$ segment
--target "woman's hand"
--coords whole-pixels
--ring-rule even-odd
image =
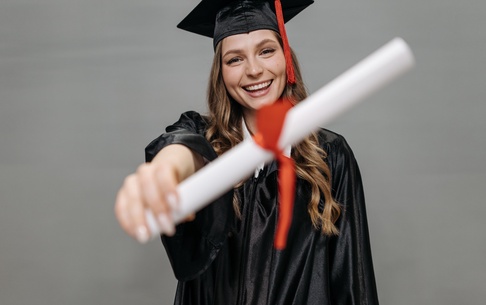
[[[151,235],[147,221],[146,212],[153,214],[161,234],[165,234],[170,236],[175,233],[175,226],[171,215],[173,210],[177,209],[178,205],[178,200],[176,189],[179,183],[202,167],[204,163],[203,158],[199,155],[194,153],[188,148],[182,145],[174,144],[166,147],[160,151],[151,163],[146,163],[139,166],[136,172],[128,176],[125,180],[116,197],[115,212],[117,218],[122,228],[130,235],[142,243],[146,242],[150,239]]]

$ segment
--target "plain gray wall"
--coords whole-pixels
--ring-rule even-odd
[[[212,53],[212,41],[176,29],[176,25],[199,1],[127,0],[1,0],[0,8],[0,305],[172,304],[175,281],[162,246],[157,242],[142,246],[125,235],[114,220],[113,208],[115,195],[124,178],[143,162],[145,145],[158,135],[184,111],[191,109],[205,112],[204,95]],[[319,1],[288,24],[290,42],[298,54],[309,91],[313,92],[395,36],[400,36],[410,43],[418,63],[414,70],[326,127],[344,135],[354,150],[363,174],[377,283],[381,304],[483,304],[486,299],[486,205],[486,139],[486,81],[486,4],[485,0],[375,1]]]

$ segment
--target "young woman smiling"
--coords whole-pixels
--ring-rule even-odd
[[[352,152],[343,137],[325,129],[320,130],[285,152],[295,161],[297,177],[292,221],[285,250],[278,250],[273,247],[278,215],[277,163],[273,162],[255,170],[255,174],[239,184],[232,190],[175,228],[170,216],[172,210],[177,208],[176,185],[213,160],[256,132],[256,113],[262,106],[274,103],[283,97],[295,104],[303,100],[307,95],[295,55],[287,45],[284,30],[278,23],[274,7],[270,2],[253,0],[223,1],[203,0],[179,27],[214,38],[215,53],[208,86],[208,114],[204,116],[194,112],[187,112],[162,135],[150,143],[146,149],[146,163],[126,179],[117,196],[115,207],[117,217],[124,230],[141,242],[146,242],[149,237],[144,210],[149,209],[157,218],[164,245],[179,283],[174,304],[378,304],[372,263],[362,185],[359,170]],[[289,19],[310,4],[311,0],[282,1],[283,10],[292,12]],[[212,20],[213,25],[208,33],[207,24],[202,19]]]

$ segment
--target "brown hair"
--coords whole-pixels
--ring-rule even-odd
[[[295,161],[297,176],[311,184],[311,198],[307,208],[313,224],[316,229],[320,227],[323,234],[332,235],[338,234],[338,230],[334,224],[340,214],[340,206],[331,196],[331,175],[330,170],[325,160],[327,153],[319,146],[317,136],[314,132],[292,149],[292,157]],[[228,93],[224,84],[222,74],[222,67],[221,42],[216,47],[209,81],[208,92],[209,123],[206,137],[211,143],[218,155],[222,154],[243,141],[242,118],[242,107]],[[300,68],[295,53],[291,51],[296,80],[294,85],[286,85],[282,96],[288,98],[295,103],[299,103],[307,97],[307,92],[301,76]],[[324,209],[319,212],[319,202],[322,194],[324,201]],[[236,213],[240,215],[239,206],[235,196],[234,204]],[[280,37],[277,33],[277,38],[281,41]]]

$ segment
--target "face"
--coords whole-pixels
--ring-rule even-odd
[[[248,33],[235,35],[224,38],[221,43],[222,53],[222,74],[224,82],[228,92],[239,104],[243,106],[243,113],[247,122],[253,120],[256,110],[264,105],[272,103],[279,99],[286,85],[286,70],[284,54],[282,48],[279,43],[275,32],[268,30],[259,30]]]

